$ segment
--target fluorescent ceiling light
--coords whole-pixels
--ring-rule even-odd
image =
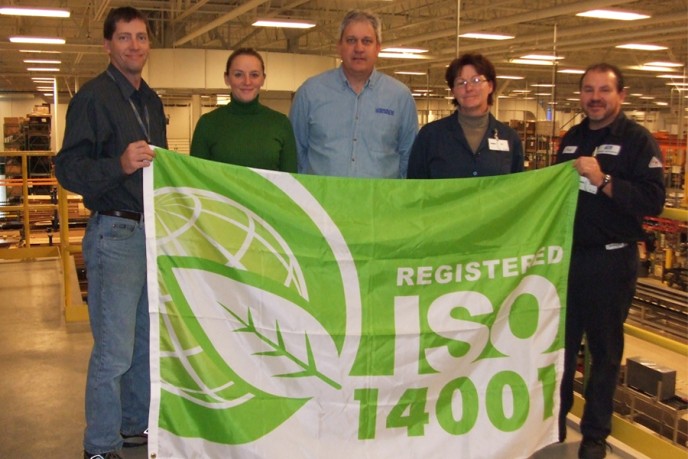
[[[28,70],[26,71],[48,72],[58,72],[61,70],[58,68],[54,68],[34,67],[30,67],[26,69]]]
[[[389,48],[385,48],[381,50],[382,52],[395,53],[424,53],[428,52],[428,49],[416,48],[393,47]]]
[[[40,86],[36,87],[36,90],[41,92],[52,91],[53,89],[53,87],[47,86]]]
[[[631,95],[629,96],[640,97],[644,95],[641,93],[633,93],[628,95]]]
[[[498,34],[486,33],[468,33],[459,35],[459,36],[463,38],[481,39],[492,40],[506,40],[515,38],[515,36],[509,35]]]
[[[664,46],[649,44],[643,44],[629,43],[625,44],[616,46],[616,48],[625,49],[641,50],[648,51],[654,51],[665,50],[669,47]]]
[[[524,78],[523,76],[505,75],[499,75],[495,78],[499,79],[514,80],[523,80]]]
[[[642,65],[649,66],[655,66],[674,67],[681,67],[685,65],[681,63],[680,63],[661,61],[655,61],[651,62],[647,62]]]
[[[552,66],[554,61],[548,60],[525,59],[510,59],[509,61],[510,63],[519,64],[533,65],[548,66]]]
[[[681,87],[685,87],[688,86],[688,83],[682,82],[669,82],[671,83],[666,83],[667,86]]]
[[[676,69],[669,67],[655,66],[641,65],[637,65],[635,66],[630,66],[627,68],[634,70],[648,71],[669,72],[673,71]]]
[[[258,19],[251,25],[258,27],[278,27],[285,28],[308,29],[316,26],[316,24],[312,22],[302,20],[284,19]]]
[[[393,73],[401,75],[412,75],[423,76],[428,74],[426,72],[414,71],[396,71]]]
[[[652,96],[642,96],[638,98],[641,98],[639,99],[646,100],[652,100],[656,98]]]
[[[685,76],[677,74],[661,74],[663,75],[659,75],[655,76],[658,78],[673,79],[678,79],[685,80],[686,78]]]
[[[50,93],[44,93],[43,95],[47,97],[52,97],[54,95],[51,91]]]
[[[657,101],[653,103],[657,104],[655,105],[664,106],[668,106],[668,102],[665,102]]]
[[[70,11],[66,10],[58,9],[30,8],[8,7],[0,7],[0,14],[3,15],[26,16],[47,17],[70,18]]]
[[[556,85],[552,84],[545,84],[535,83],[537,84],[532,84],[529,86],[534,87],[553,87]]]
[[[430,89],[429,89],[413,89],[413,92],[422,93],[430,93],[434,91]]]
[[[578,102],[581,101],[577,98],[566,98],[567,101],[573,101]]]
[[[568,74],[584,74],[585,72],[584,70],[578,69],[561,69],[563,70],[558,70],[557,73]]]
[[[55,78],[49,77],[33,77],[30,79],[36,83],[53,83],[55,80]]]
[[[428,59],[428,57],[419,54],[411,53],[386,52],[380,52],[377,57],[386,58],[411,59]]]
[[[530,90],[525,90],[515,89],[510,92],[517,93],[529,93],[532,91]]]
[[[576,14],[576,16],[603,19],[617,20],[630,21],[650,18],[651,16],[634,12],[608,9],[597,9],[595,10],[591,10]]]
[[[24,53],[36,53],[55,54],[59,54],[63,53],[61,51],[53,50],[19,50],[19,52]]]
[[[563,59],[565,58],[562,56],[557,56],[545,54],[528,54],[530,55],[526,55],[519,57],[522,59],[543,60],[547,60],[551,61]]]
[[[23,60],[24,63],[37,64],[59,64],[63,63],[59,60],[36,59],[35,59],[27,59]]]
[[[535,93],[532,95],[539,96],[550,96],[553,94],[549,93]]]
[[[10,42],[15,43],[22,43],[45,44],[65,44],[65,40],[61,38],[40,37],[18,36],[13,36],[9,38]]]

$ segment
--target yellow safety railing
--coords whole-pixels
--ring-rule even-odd
[[[32,247],[31,222],[31,212],[40,211],[53,211],[57,209],[57,205],[52,203],[48,204],[31,202],[29,193],[29,189],[35,186],[56,186],[58,181],[53,177],[31,177],[29,170],[29,157],[51,157],[56,154],[51,151],[6,151],[1,153],[2,156],[11,157],[19,157],[21,162],[21,177],[16,177],[0,179],[0,186],[12,188],[16,188],[21,187],[21,204],[17,205],[0,205],[0,212],[20,212],[22,216],[23,247],[28,248]],[[16,253],[9,258],[24,258],[21,253]],[[16,257],[14,255],[20,255]]]
[[[663,459],[686,459],[688,455],[688,449],[675,443],[655,432],[629,419],[625,416],[614,413],[612,420],[612,436],[627,445],[650,458]],[[626,334],[655,345],[663,349],[671,351],[684,358],[688,358],[688,345],[676,341],[628,324],[624,324],[624,330]],[[582,394],[574,393],[574,404],[571,410],[572,414],[578,417],[582,417],[585,402]],[[589,368],[589,355],[586,351],[586,376]]]
[[[82,247],[81,242],[74,244],[70,243],[69,228],[68,201],[67,191],[58,184],[58,213],[60,224],[60,249],[62,256],[64,279],[65,318],[66,322],[83,321],[88,320],[88,311],[87,306],[82,299],[77,275],[74,255],[82,252]]]
[[[13,177],[0,179],[0,186],[11,189],[21,187],[21,204],[0,205],[0,213],[17,213],[21,215],[22,240],[17,248],[0,248],[0,259],[17,260],[54,257],[60,257],[62,262],[63,286],[63,307],[66,321],[71,322],[88,320],[87,307],[81,298],[74,260],[74,254],[81,252],[81,244],[69,244],[68,205],[67,193],[57,182],[53,176],[47,177],[31,177],[29,167],[29,157],[53,157],[56,153],[52,151],[3,151],[0,155],[7,157],[19,157],[21,161],[21,177]],[[32,223],[31,218],[32,212],[57,211],[60,223],[60,246],[40,244],[35,243],[35,239],[32,235]],[[30,189],[35,186],[56,187],[58,194],[57,204],[36,202],[36,196],[29,194]]]

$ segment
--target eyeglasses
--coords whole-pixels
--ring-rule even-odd
[[[470,83],[470,86],[476,86],[483,82],[487,81],[486,79],[480,76],[476,76],[472,77],[467,80],[462,79],[458,79],[454,81],[454,87],[458,87],[458,88],[462,87],[465,89]]]

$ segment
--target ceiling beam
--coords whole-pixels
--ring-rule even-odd
[[[269,1],[270,0],[251,0],[228,13],[223,15],[207,24],[195,30],[183,37],[173,43],[174,48],[180,46],[212,30],[239,16],[240,16],[253,9]]]
[[[598,9],[620,4],[632,2],[636,0],[586,0],[588,1],[575,2],[564,5],[559,5],[554,7],[531,11],[501,18],[495,18],[485,21],[460,26],[460,31],[454,28],[422,35],[416,35],[411,37],[398,39],[388,43],[384,43],[383,47],[397,47],[425,41],[454,36],[458,33],[481,32],[493,30],[497,30],[501,27],[550,18],[565,15],[570,15],[585,11],[589,9]]]

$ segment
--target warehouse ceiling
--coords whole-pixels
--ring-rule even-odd
[[[684,114],[687,92],[682,92],[669,83],[684,82],[688,52],[688,0],[633,1],[629,0],[410,0],[241,0],[138,0],[134,2],[99,0],[0,0],[0,6],[51,7],[71,10],[71,17],[64,19],[0,16],[0,93],[36,92],[31,76],[57,75],[60,91],[68,97],[79,84],[102,71],[108,61],[102,47],[102,21],[111,7],[133,4],[148,15],[153,32],[153,47],[161,48],[231,49],[248,46],[265,51],[335,56],[339,22],[348,9],[367,8],[379,14],[383,23],[383,47],[407,47],[427,49],[423,59],[379,58],[377,68],[404,81],[420,98],[445,97],[444,68],[457,54],[469,51],[484,53],[496,64],[498,74],[525,77],[520,80],[500,80],[498,91],[502,96],[539,98],[543,104],[556,102],[560,108],[575,107],[579,75],[559,72],[563,70],[581,70],[591,63],[603,60],[620,66],[626,75],[631,109],[658,110]],[[580,12],[599,8],[624,10],[647,14],[649,18],[632,21],[607,20],[575,16]],[[282,18],[310,20],[316,23],[316,27],[306,30],[253,27],[256,18]],[[21,45],[8,42],[11,35],[58,36],[67,39],[64,45]],[[511,63],[512,59],[533,54],[555,54],[561,58],[556,66],[537,66]],[[27,71],[27,58],[60,59],[59,72]],[[515,38],[501,41],[456,37],[469,32],[509,34]],[[647,71],[634,68],[650,62],[669,62],[682,64],[671,71]],[[657,52],[615,48],[626,43],[652,44],[666,47]],[[60,51],[60,54],[28,53],[19,50]],[[398,71],[422,72],[426,75],[400,75]],[[657,78],[659,74],[674,74],[675,78]],[[538,85],[553,84],[557,89]]]

